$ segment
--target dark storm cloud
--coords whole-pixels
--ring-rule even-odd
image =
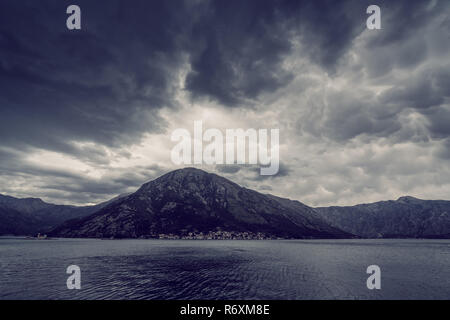
[[[293,41],[298,41],[302,48],[302,54],[324,69],[331,75],[335,74],[338,63],[353,44],[354,39],[366,29],[366,8],[373,3],[369,1],[331,1],[269,1],[217,1],[207,2],[199,12],[189,38],[192,45],[189,49],[190,53],[191,71],[186,78],[186,87],[194,97],[207,97],[229,106],[249,105],[263,93],[272,92],[290,82],[294,75],[282,65],[285,57],[292,52]],[[449,7],[441,2],[429,9],[430,3],[425,1],[377,1],[383,12],[383,30],[377,38],[368,45],[368,50],[378,47],[388,47],[416,35],[416,30],[424,27],[430,19]],[[378,64],[376,58],[374,63],[369,65],[372,73],[380,74],[389,71],[389,66],[395,65],[405,67],[418,64],[426,58],[426,48],[422,45],[405,47],[403,53],[386,57],[384,54]]]
[[[162,107],[177,107],[174,98],[179,72],[187,58],[191,68],[186,79],[186,88],[194,98],[205,97],[219,101],[223,105],[232,106],[244,103],[248,106],[263,93],[271,92],[287,84],[294,76],[282,65],[285,57],[292,52],[292,41],[299,40],[306,56],[331,73],[351,45],[354,38],[364,30],[367,3],[347,1],[338,5],[333,1],[189,1],[118,1],[81,1],[77,3],[82,9],[82,31],[68,31],[65,26],[67,1],[45,1],[20,3],[16,1],[3,1],[0,9],[0,103],[2,107],[0,122],[0,134],[3,144],[19,146],[33,146],[77,154],[72,141],[86,141],[117,147],[125,143],[135,142],[144,133],[164,130],[165,124],[157,113]],[[399,20],[389,19],[390,30],[401,30],[397,37],[386,31],[378,42],[384,46],[412,33],[403,25],[410,23],[409,16],[416,16],[415,24],[424,24],[423,6],[406,2],[381,2],[392,12],[401,12]]]
[[[78,1],[82,14],[82,31],[68,31],[65,25],[69,1],[47,1],[31,2],[3,1],[0,5],[0,103],[1,107],[0,128],[1,144],[21,149],[33,147],[71,154],[83,161],[108,164],[108,157],[101,146],[120,148],[123,144],[135,144],[145,132],[162,132],[166,125],[158,112],[162,107],[177,108],[174,97],[178,84],[179,71],[188,63],[191,67],[186,79],[186,88],[194,98],[207,97],[229,106],[256,99],[263,93],[271,92],[287,84],[294,76],[282,66],[284,59],[291,51],[293,39],[299,38],[305,43],[306,53],[325,68],[332,68],[361,28],[359,24],[362,14],[356,19],[351,19],[352,8],[347,4],[338,7],[328,1],[303,2],[293,1],[122,1]],[[73,142],[93,143],[94,147],[81,147]]]
[[[430,53],[430,49],[427,45],[428,40],[441,36],[441,41],[448,42],[449,38],[450,26],[449,22],[442,22],[432,27],[431,33],[429,27],[435,21],[436,17],[441,16],[450,10],[448,1],[431,1],[379,1],[377,4],[382,8],[382,30],[371,34],[370,40],[366,44],[364,56],[365,71],[371,77],[380,77],[390,73],[397,68],[405,70],[412,69],[429,58]]]
[[[0,103],[2,110],[0,121],[0,134],[3,144],[22,146],[29,145],[71,153],[79,151],[71,145],[70,141],[90,141],[110,146],[118,146],[126,142],[133,142],[144,133],[161,130],[164,126],[157,112],[161,107],[173,107],[172,91],[177,68],[180,64],[180,53],[176,44],[178,35],[182,30],[182,20],[176,16],[176,12],[184,11],[182,3],[145,1],[135,2],[132,7],[123,1],[111,1],[107,2],[78,1],[82,11],[82,31],[68,31],[65,25],[67,1],[47,1],[20,3],[16,1],[3,1],[0,6]]]
[[[341,22],[338,34],[334,25],[343,17],[335,9],[327,8],[325,1],[313,5],[286,1],[131,1],[77,1],[82,10],[82,31],[68,31],[65,26],[67,1],[48,1],[32,2],[2,1],[0,12],[0,82],[2,113],[0,127],[1,143],[18,146],[31,146],[73,153],[72,141],[90,141],[110,146],[117,146],[134,141],[146,132],[161,131],[165,125],[157,114],[161,107],[174,107],[173,95],[184,54],[188,54],[191,70],[186,79],[186,87],[194,97],[210,97],[226,105],[233,105],[279,88],[291,79],[292,75],[281,67],[284,56],[290,52],[292,38],[297,32],[298,22],[306,25],[306,33],[311,34],[307,48],[315,48],[311,56],[321,56],[315,51],[326,52],[327,57],[318,59],[327,65],[333,64],[352,37],[349,19]]]
[[[416,79],[413,83],[408,83],[408,82],[386,91],[382,96],[380,102],[386,105],[396,105],[401,104],[401,107],[407,107],[417,109],[425,109],[442,104],[445,97],[437,92],[436,88],[433,88],[433,82],[427,77],[420,77],[420,79]]]
[[[375,40],[370,42],[369,48],[375,48],[381,46],[386,46],[395,43],[399,43],[408,38],[417,36],[417,30],[426,27],[431,18],[448,10],[448,3],[444,1],[393,1],[385,0],[376,2],[382,9],[383,32],[378,35]]]
[[[430,139],[444,139],[450,133],[446,124],[450,93],[450,69],[448,52],[450,35],[450,30],[448,22],[449,2],[430,1],[417,3],[395,2],[381,4],[384,19],[382,30],[373,33],[367,32],[364,37],[356,40],[352,52],[362,63],[356,67],[343,60],[337,75],[345,80],[353,78],[352,86],[347,86],[339,90],[327,90],[319,96],[314,96],[311,100],[319,101],[324,100],[324,105],[319,107],[319,111],[311,112],[307,121],[300,119],[299,124],[301,131],[340,142],[344,142],[358,137],[368,140],[382,138],[387,138],[389,143],[426,141]],[[386,87],[381,90],[375,86]]]
[[[274,1],[270,0],[248,1],[231,1],[211,1],[197,23],[193,27],[195,48],[191,51],[191,64],[192,70],[188,75],[186,83],[187,89],[191,91],[194,97],[209,97],[229,106],[253,103],[247,99],[256,99],[261,93],[274,91],[283,86],[293,79],[293,74],[282,66],[283,59],[291,52],[293,40],[298,40],[302,42],[306,54],[315,62],[332,72],[338,60],[346,50],[355,36],[363,31],[365,10],[362,5],[351,6],[347,3],[341,3],[337,6],[334,1]]]
[[[203,96],[210,97],[226,105],[235,105],[248,99],[256,98],[261,92],[272,91],[288,82],[292,76],[281,68],[282,57],[289,52],[291,46],[289,32],[283,20],[284,16],[277,16],[276,1],[236,1],[215,1],[207,3],[203,13],[199,20],[193,27],[194,41],[191,56],[191,62],[192,70],[188,75],[186,82],[187,89],[191,91],[194,97]]]
[[[438,108],[434,109],[428,113],[426,115],[428,121],[427,125],[431,134],[434,138],[441,139],[450,138],[450,107],[446,108]]]
[[[239,165],[216,165],[215,169],[219,172],[222,173],[229,174],[233,174],[238,172],[241,170],[241,166]]]

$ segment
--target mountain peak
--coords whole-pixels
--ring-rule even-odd
[[[189,167],[173,171],[145,184],[133,194],[103,208],[91,216],[78,221],[70,222],[54,231],[53,235],[73,237],[113,237],[117,238],[156,237],[188,237],[192,234],[228,233],[249,234],[263,234],[263,238],[269,237],[296,238],[341,238],[352,237],[352,235],[330,226],[318,216],[312,208],[286,199],[271,197],[243,187],[221,176],[198,169]]]
[[[178,177],[182,177],[194,175],[201,176],[213,175],[215,174],[193,167],[187,167],[185,168],[177,169],[169,172],[163,175],[156,179],[156,180],[161,179],[172,179]]]
[[[165,186],[166,187],[170,186],[175,189],[188,187],[188,189],[194,185],[203,185],[203,186],[212,184],[225,186],[230,187],[239,187],[238,185],[231,181],[214,173],[212,173],[199,169],[192,167],[187,167],[185,168],[178,169],[169,172],[152,181],[146,183],[138,190],[144,191],[155,185]]]
[[[407,202],[420,201],[420,199],[410,196],[402,196],[397,199],[397,201],[402,202]]]
[[[217,176],[216,174],[200,169],[193,167],[187,167],[179,169],[178,169],[171,171],[164,175],[162,176],[170,176],[168,175],[175,176],[173,175],[182,176],[194,175],[205,176]]]
[[[170,172],[184,172],[188,173],[189,172],[195,172],[207,174],[209,172],[204,171],[204,170],[193,167],[186,167],[178,169],[177,169]]]

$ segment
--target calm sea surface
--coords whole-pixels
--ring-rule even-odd
[[[450,299],[450,240],[319,240],[297,241],[219,241],[161,240],[75,240],[71,239],[41,240],[8,239],[4,238],[0,240],[0,299]],[[374,264],[381,268],[381,290],[368,290],[366,286],[366,267]],[[78,265],[81,269],[81,290],[68,290],[66,286],[66,268],[70,265]]]

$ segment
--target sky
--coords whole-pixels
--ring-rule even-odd
[[[392,199],[407,195],[425,199],[450,199],[450,2],[446,0],[397,1],[284,1],[280,0],[212,1],[195,0],[147,1],[49,1],[2,0],[0,4],[0,193],[18,197],[38,197],[52,203],[82,205],[97,203],[136,189],[142,184],[181,166],[172,163],[170,155],[175,143],[169,138],[176,128],[193,129],[194,121],[202,120],[205,128],[229,129],[276,128],[280,130],[280,170],[276,176],[260,176],[258,167],[247,165],[197,165],[202,169],[222,175],[243,186],[262,192],[298,200],[310,206],[348,205]],[[76,3],[81,9],[81,30],[68,30],[66,7]],[[368,30],[366,8],[372,4],[381,7],[381,30]]]

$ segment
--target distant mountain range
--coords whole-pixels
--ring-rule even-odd
[[[58,205],[47,203],[38,198],[27,198],[21,199],[9,196],[0,195],[0,235],[10,234],[13,235],[31,235],[40,232],[44,233],[49,231],[64,222],[68,220],[87,216],[97,211],[117,199],[117,197],[109,201],[91,206],[80,206]]]
[[[322,218],[332,225],[345,231],[351,233],[368,238],[443,238],[450,239],[450,201],[436,200],[423,200],[412,197],[402,197],[395,201],[383,201],[374,203],[343,207],[331,207],[315,208]]]
[[[370,238],[450,238],[450,201],[437,200],[433,201],[416,199],[411,197],[403,197],[395,201],[388,201],[345,207],[310,208],[300,202],[260,193],[240,186],[218,175],[192,168],[187,168],[173,171],[145,184],[134,193],[120,196],[98,205],[81,207],[50,204],[35,198],[21,199],[0,195],[0,234],[29,235],[43,232],[60,237],[121,238],[186,237],[191,238],[199,235],[215,238],[219,236],[251,238],[352,238],[356,236]]]

